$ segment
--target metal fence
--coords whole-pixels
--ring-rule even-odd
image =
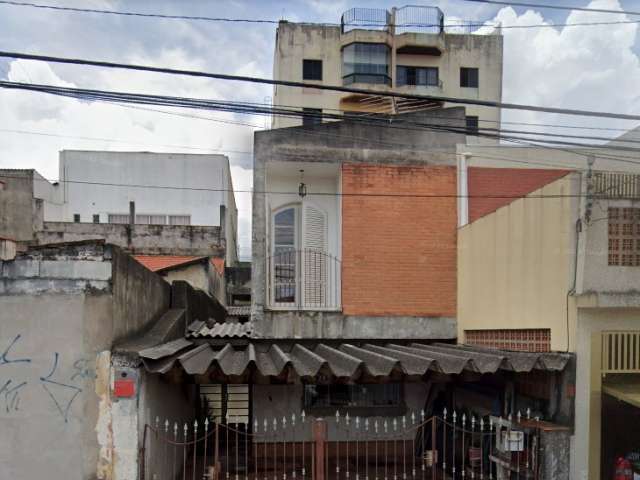
[[[228,417],[225,422],[204,422],[180,425],[157,421],[155,425],[146,425],[139,463],[141,480],[188,479],[247,480],[401,480],[539,478],[540,432],[538,419],[523,418],[519,413],[516,418],[485,417],[479,418],[445,410],[442,415],[425,418],[424,412],[397,417],[380,418],[355,417],[338,413],[332,418],[307,418],[304,413],[300,416],[242,421]]]
[[[352,8],[344,12],[341,18],[341,28],[342,34],[355,29],[378,30],[386,30],[391,22],[391,18],[389,13],[386,9],[364,8]]]
[[[336,310],[340,308],[341,302],[341,289],[340,285],[341,269],[341,263],[339,259],[322,251],[311,249],[295,250],[291,249],[276,253],[267,259],[268,298],[270,307],[275,308],[301,310]]]
[[[622,198],[629,199],[636,199],[640,198],[640,175],[628,173],[593,172],[593,185],[594,195],[599,198],[614,199]]]

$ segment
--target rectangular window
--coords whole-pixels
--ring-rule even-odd
[[[322,60],[317,60],[303,59],[303,80],[322,80]]]
[[[343,84],[347,85],[355,83],[385,84],[390,86],[391,82],[389,74],[389,66],[390,50],[388,46],[384,44],[370,43],[353,43],[344,47],[342,53],[343,61],[342,68]]]
[[[404,407],[401,384],[393,383],[391,384],[361,384],[351,385],[341,384],[319,385],[305,385],[304,394],[304,407],[307,411],[315,409],[323,409],[332,410],[349,408],[368,410],[372,413],[386,409],[397,410]]]
[[[191,224],[191,220],[190,215],[169,215],[169,225],[189,225]]]
[[[439,72],[437,67],[423,67],[401,66],[397,66],[397,86],[403,86],[407,85],[416,86],[439,86]]]
[[[504,350],[532,352],[549,352],[551,349],[551,333],[550,329],[488,329],[486,330],[465,330],[465,343],[469,345],[473,345]]]
[[[100,223],[100,218],[99,214],[93,214],[93,223]]]
[[[479,84],[479,68],[474,68],[460,67],[460,86],[463,87],[474,88],[478,88]]]
[[[165,215],[138,214],[136,214],[136,224],[164,225],[168,222]]]
[[[73,218],[74,223],[80,223],[81,219],[80,214],[75,214],[74,213]]]
[[[109,214],[108,217],[108,223],[115,224],[128,224],[129,222],[129,214]]]
[[[479,120],[478,116],[465,116],[467,134],[474,134],[478,132],[479,124]]]
[[[640,208],[622,208],[610,207],[608,210],[608,265],[613,266],[640,266]]]
[[[322,109],[312,108],[303,108],[303,125],[305,126],[314,125],[322,123]]]

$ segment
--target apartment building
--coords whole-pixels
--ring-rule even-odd
[[[498,26],[481,30],[465,27],[458,21],[455,28],[445,27],[444,13],[438,8],[425,6],[407,6],[390,9],[353,8],[343,13],[339,26],[311,25],[283,21],[278,24],[274,60],[274,80],[300,81],[311,84],[348,86],[382,93],[391,91],[400,93],[467,98],[477,100],[500,101],[502,95],[503,39]],[[282,86],[275,86],[273,97],[273,106],[302,108],[306,114],[303,118],[274,116],[271,127],[278,128],[322,121],[322,112],[334,114],[340,111],[393,114],[430,109],[449,105],[434,101],[393,99],[376,94],[358,94]],[[476,129],[479,121],[486,121],[490,127],[499,127],[501,110],[468,104],[465,121],[460,125]]]

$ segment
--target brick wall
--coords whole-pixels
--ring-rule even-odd
[[[465,330],[465,334],[464,343],[466,344],[499,349],[516,351],[537,352],[549,352],[551,349],[551,329],[488,329],[486,330]]]
[[[456,316],[456,173],[454,167],[428,166],[389,166],[344,164],[342,170],[343,175],[342,222],[342,296],[343,312],[348,315],[441,316]],[[449,195],[448,198],[361,196],[349,195],[356,193],[374,193],[418,195]]]

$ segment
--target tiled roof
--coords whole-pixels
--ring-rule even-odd
[[[570,170],[545,169],[495,168],[475,167],[468,167],[469,223],[489,214],[504,206],[509,204],[521,197],[525,196],[562,177],[571,172]]]
[[[173,268],[187,264],[196,262],[206,258],[201,256],[182,256],[160,255],[134,255],[135,259],[150,270],[155,272]]]
[[[329,345],[321,342],[314,346],[274,341],[268,344],[250,344],[235,347],[231,343],[216,346],[208,343],[197,344],[183,338],[137,352],[148,371],[164,374],[178,364],[187,374],[204,374],[208,372],[230,376],[242,376],[256,368],[262,376],[286,378],[290,372],[311,380],[321,374],[346,379],[356,380],[360,377],[402,375],[417,377],[433,372],[457,375],[467,372],[486,374],[500,371],[526,373],[535,370],[562,371],[570,359],[570,354],[554,353],[527,353],[485,349],[461,345],[412,343],[408,345],[390,344],[379,345],[369,344],[357,345],[351,344]]]

